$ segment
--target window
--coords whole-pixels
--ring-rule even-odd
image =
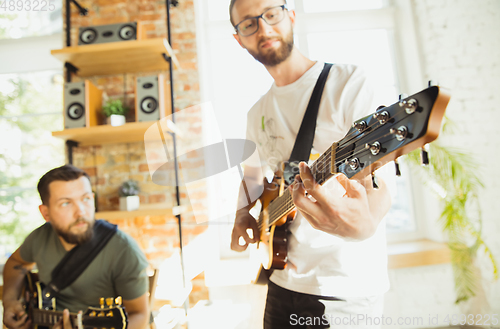
[[[50,35],[62,31],[62,1],[56,1],[52,0],[39,2],[30,0],[16,1],[11,1],[7,0],[1,2],[0,17],[0,39],[17,39],[26,37]]]
[[[50,49],[60,48],[62,44],[61,25],[57,28],[42,18],[43,14],[38,17],[40,25],[30,28],[35,21],[30,21],[23,33],[12,35],[8,34],[19,26],[22,15],[30,15],[34,13],[13,13],[0,16],[0,91],[0,218],[0,263],[4,262],[9,255],[16,249],[30,231],[44,222],[38,210],[40,202],[36,187],[39,178],[49,169],[64,164],[64,141],[51,137],[51,131],[63,129],[62,108],[62,90],[63,84],[62,65],[50,56]],[[56,29],[60,34],[23,38],[29,35],[51,33]],[[16,40],[5,38],[7,32],[7,38],[24,37]]]

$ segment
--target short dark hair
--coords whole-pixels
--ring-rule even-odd
[[[37,187],[43,205],[48,205],[49,199],[50,197],[49,184],[54,181],[72,181],[77,179],[83,176],[87,177],[91,181],[89,175],[83,170],[72,165],[67,164],[57,168],[52,169],[42,176],[39,181]]]
[[[234,28],[236,24],[233,20],[233,17],[232,12],[234,5],[237,0],[231,0],[230,3],[229,9],[230,21],[233,26]],[[283,0],[284,4],[286,4],[286,0]]]

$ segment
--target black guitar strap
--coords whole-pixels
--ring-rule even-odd
[[[96,220],[93,228],[94,232],[93,237],[85,243],[77,246],[70,250],[61,260],[52,272],[52,280],[45,288],[43,292],[44,297],[51,298],[60,291],[72,284],[87,267],[110,240],[117,230],[117,226],[106,221],[102,220]]]
[[[325,63],[322,71],[316,83],[305,113],[298,133],[295,142],[289,161],[285,165],[284,171],[283,173],[285,182],[289,185],[293,182],[295,175],[299,173],[298,164],[302,161],[308,162],[315,134],[316,124],[319,107],[325,84],[330,70],[333,64]]]
[[[319,106],[324,88],[329,72],[333,64],[325,63],[323,69],[318,78],[307,107],[298,133],[295,142],[289,161],[285,165],[283,173],[283,177],[287,185],[289,185],[293,182],[295,175],[299,173],[298,164],[302,161],[308,161],[315,134],[317,116],[319,110]],[[265,284],[274,270],[272,269],[267,270],[262,267],[259,273],[256,283]],[[282,230],[286,231],[288,225],[277,226],[274,230]]]

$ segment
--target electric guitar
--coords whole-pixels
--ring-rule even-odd
[[[74,329],[92,329],[96,328],[103,329],[126,329],[128,324],[127,315],[124,308],[121,304],[121,296],[115,299],[111,298],[100,298],[100,307],[88,307],[85,313],[81,314],[70,313],[70,318]],[[44,287],[43,283],[39,282],[37,273],[28,272],[25,278],[25,282],[24,297],[26,301],[25,307],[34,329],[40,328],[52,328],[63,316],[63,311],[55,311],[56,307],[56,302],[55,298],[45,298],[42,293]]]
[[[434,86],[403,99],[389,107],[381,106],[373,114],[356,121],[345,137],[337,142],[333,143],[310,167],[314,179],[321,185],[338,173],[343,173],[349,178],[362,178],[372,173],[373,184],[376,188],[376,180],[373,174],[376,170],[388,162],[395,161],[396,165],[396,171],[399,172],[397,158],[422,146],[423,164],[428,163],[428,157],[423,147],[437,138],[440,130],[443,116],[450,98],[449,92],[445,89]],[[291,194],[286,187],[293,182],[294,176],[299,173],[297,164],[291,163],[282,165],[280,170],[276,173],[271,184],[264,180],[264,191],[260,198],[262,209],[257,221],[260,232],[260,240],[257,245],[261,255],[261,268],[258,272],[255,283],[265,283],[272,270],[285,268],[287,260],[287,226],[294,217],[296,213]]]

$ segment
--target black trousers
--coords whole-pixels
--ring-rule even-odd
[[[342,300],[334,297],[319,296],[295,292],[281,287],[269,281],[264,318],[264,329],[283,329],[287,328],[308,329],[310,328],[319,329],[329,328],[328,318],[324,317],[325,309],[325,305],[319,300]]]

